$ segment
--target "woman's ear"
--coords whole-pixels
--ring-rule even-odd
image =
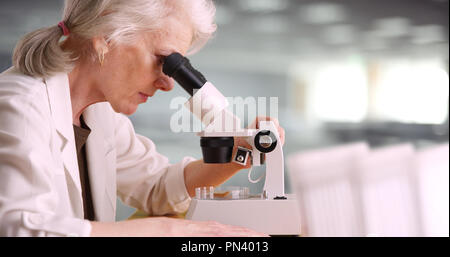
[[[104,54],[108,53],[109,49],[109,48],[108,44],[104,38],[105,37],[99,36],[101,37],[96,37],[92,39],[92,43],[93,47],[95,50],[97,54],[101,54],[103,52]]]
[[[104,38],[104,37],[99,36],[101,37],[94,37],[92,40],[92,44],[95,51],[98,57],[98,59],[100,63],[100,65],[103,65],[105,55],[109,52],[109,49],[108,44]]]

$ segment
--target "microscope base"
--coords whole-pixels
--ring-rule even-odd
[[[274,200],[254,198],[235,200],[204,200],[192,199],[189,209],[186,215],[186,219],[200,221],[215,221],[226,224],[245,227],[253,230],[271,235],[300,235],[300,216],[298,207],[298,203],[294,195],[287,195],[287,200]]]

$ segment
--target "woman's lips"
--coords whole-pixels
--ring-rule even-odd
[[[151,96],[141,92],[139,92],[139,95],[142,101],[145,102],[147,101],[150,96],[151,98]]]

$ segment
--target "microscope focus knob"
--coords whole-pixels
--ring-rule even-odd
[[[259,142],[261,146],[265,148],[269,148],[272,144],[273,143],[271,137],[267,135],[263,135],[265,136],[261,136],[259,140],[260,140]]]
[[[268,130],[265,130],[258,132],[254,139],[254,144],[257,149],[258,150],[263,153],[267,153],[271,152],[275,149],[277,144],[277,140],[275,134]]]

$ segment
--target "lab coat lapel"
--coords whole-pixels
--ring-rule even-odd
[[[115,175],[115,168],[113,164],[115,163],[115,156],[110,155],[112,147],[110,140],[114,136],[108,134],[112,129],[105,127],[109,124],[105,117],[105,113],[101,113],[101,109],[97,109],[96,104],[87,108],[83,114],[84,120],[91,130],[91,133],[88,138],[86,144],[86,149],[89,175],[94,206],[97,220],[102,221],[115,221],[115,187],[116,183],[114,173]]]
[[[78,215],[82,215],[82,205],[81,184],[79,174],[74,133],[73,129],[72,110],[69,83],[67,74],[61,73],[45,80],[49,99],[50,108],[55,128],[59,136],[54,140],[57,140],[56,145],[61,152],[63,164],[72,181],[76,191],[70,194],[75,197],[73,206]]]

